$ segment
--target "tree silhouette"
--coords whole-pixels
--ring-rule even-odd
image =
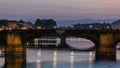
[[[43,20],[37,19],[35,22],[35,26],[41,26],[43,28],[47,28],[50,29],[55,27],[53,26],[57,26],[56,21],[55,21],[52,19],[41,19]]]

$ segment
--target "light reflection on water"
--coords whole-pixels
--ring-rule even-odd
[[[74,51],[71,51],[70,63],[72,65],[69,67],[73,68],[74,66]]]
[[[38,50],[37,56],[38,55],[36,63],[37,64],[37,68],[41,68],[41,50]]]
[[[54,50],[47,50],[39,49],[35,50],[37,49],[34,49],[30,50],[32,49],[27,49],[27,52],[33,51],[35,52],[31,52],[31,55],[35,56],[34,57],[33,59],[29,56],[27,56],[28,60],[27,58],[27,63],[33,63],[33,64],[33,65],[37,65],[34,67],[39,68],[76,68],[76,66],[82,62],[88,64],[87,67],[88,68],[92,68],[92,64],[94,60],[94,53],[93,51],[87,52],[72,51],[68,51]],[[34,64],[35,62],[37,63],[35,64]],[[29,67],[30,66],[26,67],[29,68]],[[28,52],[27,54],[29,55]],[[31,61],[32,59],[32,62],[29,61]],[[38,55],[35,55],[36,54]],[[38,59],[35,59],[36,58]]]
[[[4,57],[0,57],[0,68],[2,68],[3,64],[4,66],[4,61],[5,61]]]
[[[27,48],[26,51],[26,55],[27,53],[26,57],[27,61],[26,64],[26,68],[119,68],[120,66],[120,50],[117,50],[117,62],[107,61],[98,61],[100,62],[97,61],[96,63],[95,58],[95,52],[93,51],[84,52],[78,51],[72,51],[58,50],[54,49],[56,50],[48,50],[33,48]],[[90,45],[93,43],[88,43],[84,42],[80,43],[83,45],[79,46],[78,47],[78,42],[73,43],[73,41],[70,42],[71,46],[72,44],[76,46],[73,46],[77,48],[83,46],[83,48],[86,47],[90,46],[89,45],[93,46],[94,45]],[[5,62],[3,61],[5,61],[4,57],[0,57],[0,68],[2,68],[2,66],[3,66]]]
[[[120,66],[120,50],[117,50],[117,60],[116,62],[110,61],[97,61],[93,60],[95,59],[95,52],[91,51],[87,52],[75,51],[67,51],[55,50],[51,50],[35,49],[27,49],[26,51],[27,57],[26,55],[27,59],[26,68],[119,68]],[[2,67],[4,64],[4,57],[0,57],[0,68],[2,68]]]
[[[57,68],[57,52],[58,51],[54,50],[53,59],[53,67],[56,68]]]

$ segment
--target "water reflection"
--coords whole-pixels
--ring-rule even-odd
[[[16,58],[15,57],[14,58],[12,57],[12,58],[5,58],[5,63],[4,66],[2,68],[26,68],[26,62],[25,61],[23,61],[24,58],[23,57]],[[21,60],[22,60],[22,61]]]
[[[66,43],[71,47],[77,49],[84,50],[88,50],[94,48],[95,44],[91,41],[87,39],[76,37],[67,37],[66,39]]]
[[[26,52],[27,56],[23,58],[26,58],[27,60],[27,62],[15,62],[17,61],[21,59],[22,58],[11,58],[7,57],[6,60],[8,59],[10,61],[5,61],[3,57],[0,57],[0,68],[4,68],[2,67],[7,68],[118,68],[120,67],[119,63],[120,64],[120,51],[117,51],[117,60],[119,60],[117,63],[116,63],[109,61],[105,62],[107,61],[100,62],[96,61],[98,62],[94,62],[95,60],[95,53],[92,51],[84,52],[78,51],[74,51],[58,50],[51,50],[35,48],[27,48]],[[74,40],[70,39],[70,41],[68,38],[68,42],[69,41],[74,45],[80,45],[77,42],[80,42],[81,40],[79,37],[77,40],[73,39]],[[88,41],[86,42],[82,41],[83,47],[84,45],[84,43],[90,45],[91,45],[91,43],[87,43]],[[35,45],[39,45],[38,44],[38,40],[36,38],[35,42],[36,41]],[[59,40],[58,38],[57,40]],[[76,42],[74,42],[75,40]],[[35,46],[37,47],[39,46]],[[80,47],[82,46],[78,46]]]
[[[71,51],[70,62],[70,68],[74,68],[74,51]]]
[[[38,49],[37,57],[38,55],[37,60],[37,68],[41,68],[41,49]]]
[[[57,50],[54,50],[53,57],[53,68],[57,68]]]
[[[79,64],[82,65],[79,63],[83,62],[87,62],[86,63],[88,67],[86,68],[92,68],[93,61],[94,59],[93,60],[94,56],[94,53],[92,52],[85,52],[73,51],[69,51],[55,50],[57,49],[53,50],[47,50],[40,49],[36,50],[32,50],[35,51],[33,53],[35,54],[36,51],[37,53],[36,52],[37,55],[36,56],[34,55],[35,56],[33,57],[38,59],[35,61],[34,59],[32,63],[34,63],[35,62],[36,63],[36,67],[34,65],[34,68],[77,68],[79,68],[75,66]],[[28,60],[32,58],[28,57],[29,59]],[[29,50],[30,49],[26,50],[29,51]],[[26,67],[28,68],[30,66]],[[27,63],[29,63],[28,61]]]
[[[19,63],[15,62],[15,63],[12,61],[7,62],[5,63],[5,67],[3,68],[77,68],[79,67],[75,67],[79,65],[80,66],[81,64],[79,63],[84,62],[88,62],[87,65],[88,67],[86,68],[92,68],[93,60],[93,52],[85,52],[71,51],[67,51],[55,50],[51,50],[35,49],[31,50],[33,49],[27,49],[27,52],[30,52],[26,54],[31,54],[31,56],[27,56],[28,59],[26,60],[28,60],[27,63],[23,63],[17,62]],[[36,62],[35,60],[36,57]],[[15,60],[14,58],[13,60]]]
[[[27,49],[27,55],[30,55],[26,57],[28,58],[26,63],[22,63],[16,62],[14,63],[13,61],[5,62],[4,68],[118,68],[120,67],[119,63],[120,65],[120,62],[115,62],[117,63],[109,61],[95,62],[94,61],[95,56],[93,55],[95,55],[93,51],[86,52],[76,51],[71,51],[55,50],[57,49],[53,50],[49,50],[37,49]],[[0,63],[1,65],[1,61],[2,62],[4,61],[2,60],[1,59],[0,57]],[[0,67],[2,68],[3,66],[0,65]],[[10,60],[14,60],[16,59],[12,59]]]
[[[59,46],[59,45],[61,41],[59,37],[56,37],[52,36],[50,37],[42,37],[33,39],[27,42],[26,43],[27,47],[36,47],[49,46]]]
[[[92,68],[93,58],[93,53],[92,52],[88,52],[90,53],[89,56],[89,67],[87,68]]]

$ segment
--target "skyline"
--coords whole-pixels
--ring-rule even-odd
[[[87,18],[89,19],[93,18],[94,19],[117,19],[115,18],[119,19],[120,17],[120,8],[119,10],[120,4],[119,6],[120,2],[119,0],[96,0],[98,1],[94,0],[90,1],[91,0],[58,0],[60,1],[56,0],[18,0],[20,1],[16,0],[0,0],[0,19],[4,18],[11,19],[20,19],[29,18],[33,19],[40,18],[51,18],[57,20],[68,20],[83,19]]]

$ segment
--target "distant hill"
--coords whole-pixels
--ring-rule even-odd
[[[58,26],[63,26],[63,27],[73,24],[82,23],[80,24],[93,23],[112,23],[116,21],[117,20],[119,19],[98,19],[100,20],[92,19],[81,19],[79,20],[56,20]],[[25,21],[29,22],[29,21],[33,23],[34,24],[35,23],[35,19],[27,18],[29,19],[25,19]]]
[[[93,19],[81,19],[79,20],[63,20],[57,21],[58,26],[68,26],[68,25],[80,23],[80,24],[93,23],[112,23],[118,19],[103,19],[99,20]]]

